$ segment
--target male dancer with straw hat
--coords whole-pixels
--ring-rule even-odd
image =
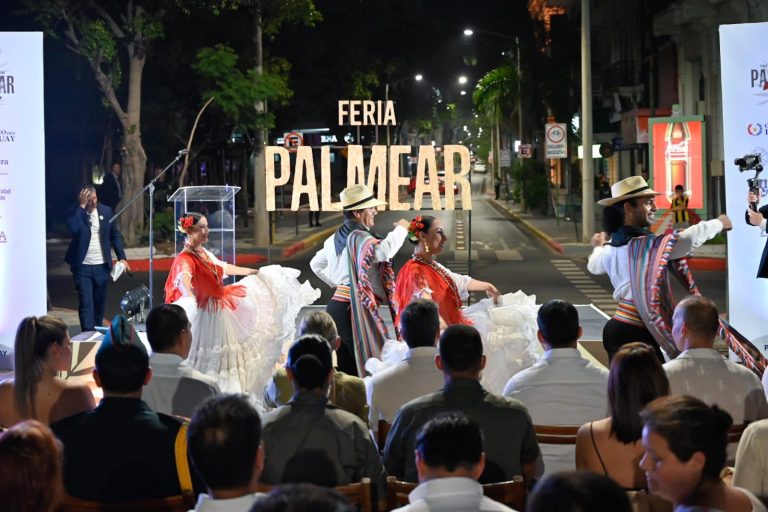
[[[594,248],[588,260],[588,270],[594,274],[608,274],[614,289],[613,297],[619,302],[615,315],[606,323],[603,332],[603,344],[610,358],[627,342],[641,341],[653,347],[661,361],[665,362],[660,347],[673,359],[679,353],[671,336],[671,319],[675,304],[668,282],[669,270],[684,280],[689,292],[695,295],[699,294],[688,269],[685,256],[723,230],[730,230],[732,226],[730,219],[724,215],[663,236],[655,236],[648,229],[653,224],[656,210],[655,197],[661,194],[652,190],[641,176],[633,176],[615,183],[611,188],[611,197],[597,202],[606,207],[603,211],[603,232],[594,234],[591,241]]]
[[[378,357],[386,335],[386,329],[378,314],[378,306],[386,301],[390,306],[394,287],[394,275],[391,260],[405,241],[409,224],[404,218],[394,223],[395,228],[383,239],[372,232],[378,207],[387,203],[376,198],[366,185],[355,185],[342,190],[340,197],[344,218],[342,226],[324,242],[322,249],[311,259],[310,266],[315,274],[336,291],[327,306],[327,311],[334,319],[342,343],[337,352],[339,370],[350,375],[365,376],[364,363],[369,357]]]

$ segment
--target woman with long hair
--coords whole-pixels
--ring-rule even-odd
[[[719,476],[726,462],[727,434],[732,422],[730,415],[716,405],[710,406],[692,396],[670,396],[654,400],[640,414],[643,424],[642,436],[643,456],[639,465],[645,473],[650,491],[673,503],[676,511],[695,509],[700,510],[717,510],[723,512],[766,512],[766,507],[748,490],[727,486]]]
[[[575,453],[576,469],[584,469],[610,477],[627,490],[642,490],[646,488],[645,477],[638,465],[644,451],[641,444],[642,424],[639,415],[644,406],[656,398],[669,395],[669,384],[664,370],[653,349],[644,343],[634,342],[623,345],[611,361],[608,384],[608,401],[610,417],[585,424],[578,431]]]
[[[260,402],[264,387],[271,376],[284,346],[293,339],[296,318],[301,308],[314,302],[321,294],[306,282],[299,283],[299,270],[274,265],[255,269],[236,266],[220,260],[203,246],[208,240],[209,229],[206,217],[198,213],[186,213],[179,219],[178,228],[185,236],[184,249],[176,256],[165,285],[165,299],[167,303],[176,303],[184,308],[192,325],[193,340],[188,362],[195,369],[216,379],[222,392],[249,392]],[[224,285],[223,280],[229,276],[246,276],[236,284]]]
[[[72,355],[72,346],[66,325],[61,319],[50,316],[35,317],[31,316],[22,320],[16,334],[15,343],[14,378],[0,383],[0,426],[8,427],[25,419],[35,419],[47,424],[77,413],[93,409],[95,405],[93,394],[86,384],[63,379],[57,376],[58,372],[70,370]]]

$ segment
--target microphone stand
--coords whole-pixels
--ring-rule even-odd
[[[148,306],[150,310],[153,308],[154,297],[153,292],[153,252],[154,248],[153,243],[154,239],[153,224],[153,196],[155,188],[155,182],[162,176],[184,156],[189,152],[187,149],[181,149],[178,153],[174,160],[170,163],[156,176],[145,186],[127,203],[116,213],[109,219],[110,224],[116,219],[141,196],[148,190],[149,192],[149,302]]]

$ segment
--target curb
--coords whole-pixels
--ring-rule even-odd
[[[332,226],[308,236],[289,245],[283,249],[281,254],[283,258],[288,258],[298,253],[316,246],[320,242],[325,240],[330,235],[337,230],[337,226]]]
[[[253,265],[262,263],[268,260],[267,258],[258,254],[240,253],[237,258],[237,264]],[[162,271],[169,271],[175,258],[171,257],[164,257],[162,258],[153,258],[153,270]],[[131,268],[131,272],[149,272],[149,259],[129,259],[128,262]]]
[[[513,221],[521,224],[534,235],[544,241],[548,246],[561,255],[565,253],[563,246],[558,242],[542,231],[524,219],[520,217],[515,213],[505,206],[499,203],[497,200],[488,198],[487,200],[489,204],[502,213],[510,217]]]

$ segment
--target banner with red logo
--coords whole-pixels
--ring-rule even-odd
[[[751,23],[720,26],[720,52],[722,93],[723,147],[726,210],[733,223],[733,229],[727,234],[728,278],[728,312],[730,324],[764,353],[768,353],[768,277],[758,277],[759,270],[768,268],[768,234],[765,230],[765,220],[760,218],[762,226],[749,224],[745,216],[748,206],[749,179],[760,192],[761,198],[756,207],[768,210],[768,173],[757,174],[758,166],[768,166],[768,52],[768,45],[755,43],[768,41],[768,23]]]
[[[706,180],[704,180],[704,164],[706,160],[704,140],[705,136],[705,124],[702,116],[651,118],[649,122],[650,140],[650,171],[651,186],[663,195],[658,196],[656,202],[659,209],[670,209],[671,201],[675,194],[675,188],[680,184],[683,188],[683,192],[688,199],[688,208],[694,210],[706,210]]]

